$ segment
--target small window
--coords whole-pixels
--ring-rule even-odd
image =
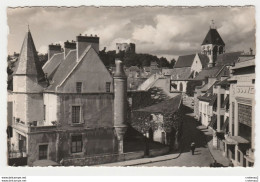
[[[44,120],[46,120],[46,106],[45,104],[43,110],[44,108]]]
[[[39,160],[47,159],[48,147],[48,145],[39,145]]]
[[[72,106],[72,123],[80,123],[80,108],[81,110],[80,106]]]
[[[82,82],[77,82],[76,85],[76,89],[77,93],[81,93],[82,91]]]
[[[74,153],[82,152],[82,135],[77,135],[79,136],[72,136],[71,139],[71,152]]]
[[[106,82],[106,92],[110,92],[110,86],[111,82]]]

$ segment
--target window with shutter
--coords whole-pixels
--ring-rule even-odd
[[[81,107],[79,106],[72,106],[72,123],[80,123],[81,117],[81,113],[80,115],[81,111]]]

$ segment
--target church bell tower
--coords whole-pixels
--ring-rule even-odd
[[[208,68],[209,67],[214,67],[216,63],[217,57],[220,53],[221,54],[225,53],[225,44],[217,30],[213,20],[210,26],[210,28],[206,36],[201,45],[201,54],[207,55],[209,58]]]

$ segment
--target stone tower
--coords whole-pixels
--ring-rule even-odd
[[[43,91],[43,88],[47,86],[47,82],[43,71],[40,65],[39,61],[35,47],[32,37],[31,33],[29,29],[25,36],[18,61],[17,68],[13,75],[13,94],[14,98],[13,109],[14,113],[13,114],[15,122],[23,124],[27,126],[28,122],[39,121],[43,122],[44,118]]]
[[[114,75],[114,127],[117,135],[118,141],[118,151],[119,153],[123,153],[123,141],[124,135],[127,129],[126,121],[127,111],[127,78],[123,69],[123,65],[122,61],[118,60],[116,60],[116,71]]]
[[[215,26],[214,27],[214,23],[212,20],[212,26],[211,24],[210,29],[207,34],[201,46],[201,53],[207,55],[209,58],[209,62],[208,67],[212,67],[215,66],[216,61],[217,57],[217,55],[222,54],[225,52],[225,44],[218,32]]]

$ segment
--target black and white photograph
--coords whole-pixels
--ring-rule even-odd
[[[158,167],[255,168],[255,97],[256,13],[255,6],[210,6],[206,7],[194,6],[135,6],[131,7],[113,6],[82,6],[74,7],[42,6],[8,7],[6,11],[8,31],[6,63],[7,117],[1,122],[6,122],[6,143],[0,143],[7,146],[6,160],[9,167],[53,167],[57,168],[86,166],[97,167]]]

